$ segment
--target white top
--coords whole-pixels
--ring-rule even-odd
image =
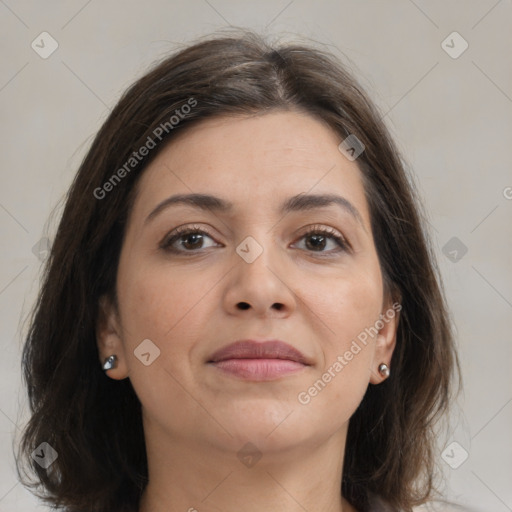
[[[470,508],[466,505],[459,504],[452,502],[434,500],[424,505],[413,508],[414,512],[488,512],[486,511],[478,510],[472,507]],[[402,512],[393,508],[378,497],[373,497],[370,501],[370,512]]]

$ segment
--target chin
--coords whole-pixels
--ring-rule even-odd
[[[303,421],[296,421],[299,419],[291,407],[285,407],[281,404],[274,404],[270,405],[256,404],[252,407],[248,403],[247,410],[234,413],[231,417],[224,416],[223,424],[233,437],[234,446],[238,448],[249,442],[255,445],[262,451],[269,451],[285,449],[305,441],[310,437],[307,432],[307,424]]]

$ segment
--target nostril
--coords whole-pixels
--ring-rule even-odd
[[[250,306],[249,304],[245,302],[242,302],[238,304],[238,307],[241,309],[245,310],[249,308]]]

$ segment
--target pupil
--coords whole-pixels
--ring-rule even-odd
[[[314,248],[323,248],[325,245],[325,237],[322,235],[311,235],[309,238],[310,241],[314,240],[317,241],[312,244]],[[318,243],[320,239],[321,241],[322,242]]]
[[[188,234],[190,235],[186,235],[184,243],[185,246],[189,245],[193,245],[191,246],[198,245],[196,244],[202,240],[199,239],[203,236],[199,234]],[[191,239],[193,239],[196,237],[198,238],[190,244],[186,243]]]

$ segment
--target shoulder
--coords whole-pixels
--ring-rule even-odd
[[[413,508],[413,512],[485,512],[485,511],[471,507],[467,505],[458,503],[451,501],[432,501],[427,504]],[[370,500],[370,505],[369,512],[403,512],[392,507],[382,499],[374,495]]]
[[[481,509],[478,509],[468,505],[446,500],[435,501],[429,502],[429,504],[414,508],[412,512],[486,512]]]

